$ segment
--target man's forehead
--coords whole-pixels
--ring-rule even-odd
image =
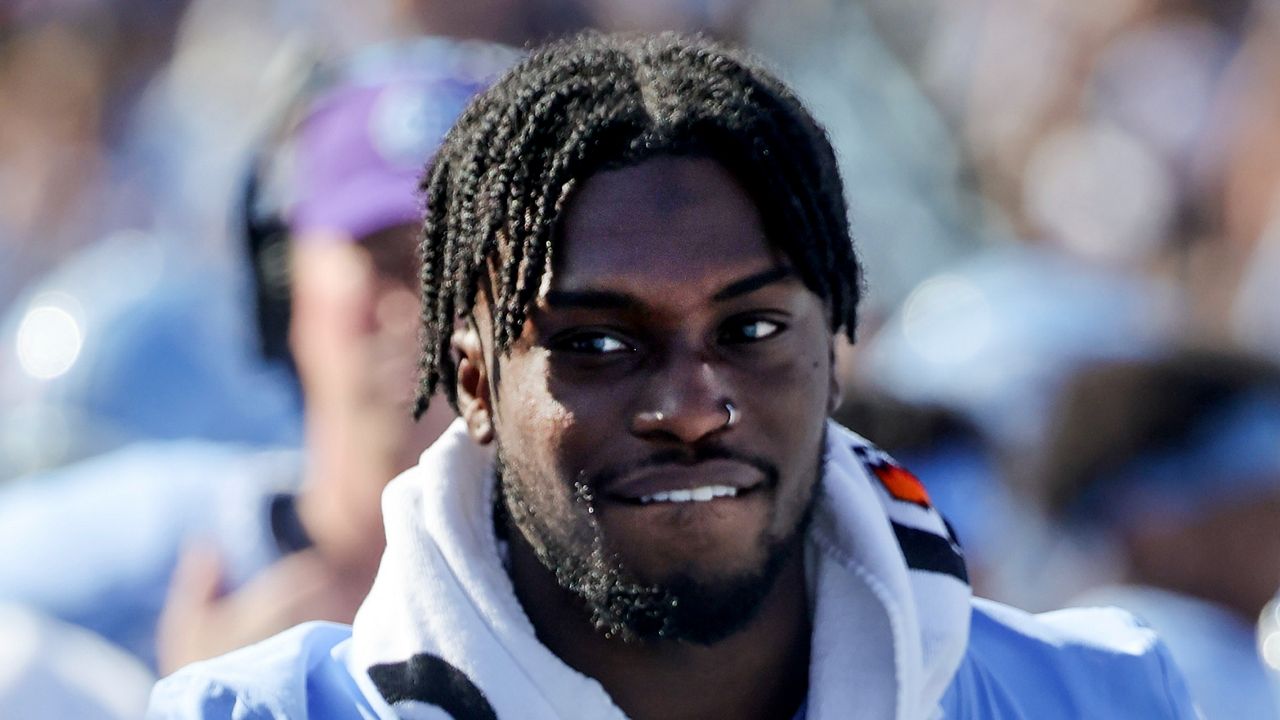
[[[648,274],[651,280],[697,280],[713,274],[708,283],[776,265],[775,253],[767,240],[757,204],[724,167],[708,158],[660,156],[633,165],[590,175],[581,185],[561,217],[550,287],[590,285],[603,278],[636,279]]]
[[[627,165],[594,172],[577,181],[575,190],[559,220],[566,234],[577,226],[592,223],[605,226],[618,220],[633,217],[640,210],[658,217],[675,218],[702,210],[706,205],[731,203],[748,215],[759,216],[760,210],[737,177],[720,162],[707,156],[661,154]]]

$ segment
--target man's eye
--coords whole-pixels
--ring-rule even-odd
[[[775,335],[782,331],[785,326],[781,323],[759,318],[728,324],[721,332],[721,342],[730,343],[747,343],[766,339]]]
[[[602,355],[630,352],[632,350],[631,346],[611,335],[600,333],[579,333],[558,341],[552,346],[557,350],[583,354]]]

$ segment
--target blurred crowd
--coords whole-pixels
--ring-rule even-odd
[[[964,544],[978,593],[1036,611],[1080,603],[1126,606],[1162,632],[1208,718],[1280,718],[1280,614],[1272,601],[1280,587],[1280,131],[1280,3],[1263,0],[372,0],[13,0],[0,5],[0,543],[0,632],[20,640],[0,649],[0,715],[41,716],[83,703],[104,718],[137,716],[150,678],[309,618],[349,619],[382,550],[377,494],[450,419],[409,420],[417,351],[413,238],[420,167],[468,98],[532,43],[582,29],[703,31],[753,50],[793,86],[828,131],[838,154],[868,288],[856,345],[841,348],[845,400],[836,418],[880,445],[922,479]],[[93,643],[120,681],[93,684],[49,657],[87,658]]]

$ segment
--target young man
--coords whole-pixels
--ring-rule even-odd
[[[462,417],[383,497],[388,550],[352,629],[316,623],[173,676],[152,697],[155,717],[253,717],[670,718],[1193,717],[1182,683],[1153,635],[1119,612],[1087,610],[1039,618],[971,598],[959,549],[919,482],[872,446],[826,419],[838,399],[832,359],[835,333],[853,334],[860,285],[839,178],[824,133],[778,81],[728,50],[699,40],[589,35],[535,52],[469,108],[447,137],[426,185],[428,215],[424,241],[424,357],[419,413],[439,387]]]

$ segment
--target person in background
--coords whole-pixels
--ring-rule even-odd
[[[227,598],[218,561],[205,546],[193,546],[178,567],[160,627],[158,650],[162,671],[261,639],[306,617],[349,621],[367,589],[382,553],[381,490],[389,479],[411,466],[454,416],[446,406],[414,423],[412,379],[416,374],[418,261],[416,251],[419,204],[414,190],[424,158],[430,158],[450,124],[472,96],[517,57],[513,50],[484,42],[429,38],[366,51],[346,68],[347,76],[312,100],[286,144],[284,200],[290,298],[288,346],[304,396],[304,469],[300,492],[273,500],[271,523],[283,550],[296,550]],[[270,242],[255,246],[260,287],[272,276],[264,265],[273,258]]]
[[[192,665],[157,685],[149,712],[156,717],[221,717],[229,713],[288,718],[808,718],[1192,718],[1194,708],[1156,635],[1119,610],[1076,610],[1037,617],[971,596],[962,552],[924,488],[882,451],[828,419],[840,398],[834,357],[837,336],[854,337],[862,285],[834,153],[821,127],[783,84],[740,53],[702,39],[675,35],[588,35],[537,49],[474,102],[450,131],[425,183],[422,374],[416,411],[431,412],[441,391],[461,417],[383,496],[388,544],[376,579],[352,626],[312,622],[218,659]]]
[[[446,406],[415,424],[412,417],[416,345],[416,185],[420,168],[471,95],[517,57],[513,50],[491,44],[428,38],[364,52],[307,93],[249,185],[255,189],[246,209],[260,298],[276,298],[275,310],[261,309],[263,344],[279,360],[282,343],[303,389],[305,439],[301,450],[264,450],[192,441],[137,445],[41,476],[17,481],[0,496],[0,543],[23,550],[0,557],[0,599],[24,604],[95,632],[139,657],[162,674],[182,664],[251,642],[307,618],[350,620],[373,575],[384,543],[377,503],[386,481],[411,464],[452,417]],[[274,224],[284,231],[271,243],[257,232]],[[290,312],[278,314],[282,292]]]
[[[1262,609],[1280,587],[1280,366],[1224,350],[1178,350],[1147,360],[1104,363],[1081,371],[1069,384],[1061,399],[1042,470],[1042,493],[1050,515],[1070,530],[1096,573],[1074,604],[1117,604],[1148,622],[1163,636],[1207,719],[1280,717],[1256,648],[1255,627]]]

